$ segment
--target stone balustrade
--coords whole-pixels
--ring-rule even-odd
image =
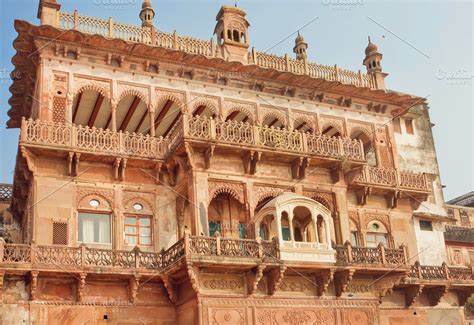
[[[380,167],[364,166],[360,173],[355,176],[353,183],[363,184],[369,186],[396,187],[401,189],[418,191],[429,192],[430,190],[426,175],[422,173],[413,173],[400,171],[396,169]]]
[[[54,148],[59,148],[67,150],[76,150],[90,153],[105,154],[153,159],[164,159],[166,155],[170,150],[170,146],[175,145],[176,132],[172,132],[167,138],[157,137],[153,137],[146,135],[103,129],[78,125],[42,121],[29,119],[30,120],[22,119],[20,144],[36,145]]]
[[[0,201],[10,201],[12,198],[13,189],[13,185],[11,184],[0,184]]]
[[[351,160],[361,162],[365,161],[363,146],[360,140],[355,140],[347,138],[335,137],[330,137],[319,134],[304,133],[293,130],[284,129],[233,121],[225,121],[204,117],[192,117],[184,114],[184,136],[192,139],[249,146],[267,149],[273,149],[316,156],[323,158],[340,158],[345,157]]]
[[[96,34],[107,38],[118,39],[130,42],[142,43],[153,46],[182,51],[186,53],[203,55],[210,58],[219,58],[222,56],[212,38],[208,41],[190,37],[181,36],[176,33],[167,33],[148,27],[135,26],[116,22],[111,18],[105,19],[81,15],[76,11],[73,13],[61,12],[57,12],[56,26],[61,29],[68,30],[76,30],[88,34]],[[338,68],[337,66],[332,67],[289,58],[288,55],[283,56],[279,56],[258,52],[254,48],[248,56],[249,64],[254,64],[260,67],[302,75],[353,85],[371,88],[376,88],[375,80],[372,76],[362,73]]]
[[[474,275],[471,268],[467,267],[462,267],[448,266],[445,262],[441,266],[427,265],[422,265],[417,261],[411,268],[410,272],[408,275],[409,278],[423,280],[431,281],[442,280],[474,280]]]
[[[387,248],[381,244],[376,247],[362,247],[352,246],[348,241],[343,245],[335,247],[336,251],[336,261],[340,264],[375,264],[397,266],[407,265],[406,247],[402,245],[398,248]]]

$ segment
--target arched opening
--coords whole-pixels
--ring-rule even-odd
[[[290,225],[289,220],[288,213],[285,211],[283,211],[281,215],[281,224],[282,240],[286,241],[290,241],[291,239]]]
[[[281,118],[273,116],[273,115],[268,114],[264,116],[262,125],[263,124],[265,126],[277,128],[283,128],[285,125],[284,121]]]
[[[307,207],[301,206],[296,206],[293,211],[293,220],[292,218],[294,233],[294,240],[301,242],[315,242],[314,229],[314,225],[311,212]]]
[[[206,117],[211,117],[215,118],[216,114],[215,116],[214,110],[210,107],[206,105],[202,104],[203,105],[198,105],[193,111],[192,115],[195,117],[197,116]]]
[[[244,44],[246,44],[246,37],[244,33],[241,33],[241,42]]]
[[[110,100],[98,91],[89,89],[86,89],[76,94],[73,102],[72,115],[72,122],[77,125],[100,128],[104,129],[109,127],[109,121],[111,117],[111,109]]]
[[[367,226],[367,230],[365,238],[367,248],[368,247],[376,247],[380,244],[383,244],[386,248],[388,244],[388,231],[384,224],[378,221],[371,221]]]
[[[221,193],[212,199],[208,209],[209,236],[214,236],[218,230],[221,236],[237,238],[247,238],[248,232],[246,221],[245,207],[229,193]]]
[[[340,137],[341,135],[341,134],[337,128],[331,125],[326,125],[322,130],[322,134],[331,137]]]
[[[294,129],[299,132],[306,133],[313,133],[314,131],[310,124],[306,121],[303,119],[296,119],[294,123]]]
[[[156,136],[161,136],[166,137],[171,131],[178,121],[182,114],[181,111],[181,105],[178,101],[170,99],[160,101],[156,110],[153,123],[155,131]]]
[[[239,31],[235,30],[233,32],[233,40],[236,42],[240,42],[240,40]]]
[[[276,235],[275,223],[275,219],[273,215],[269,214],[264,217],[260,222],[259,227],[259,236],[264,240],[269,240],[273,239]]]
[[[254,214],[256,214],[269,202],[277,196],[273,195],[267,195],[259,200],[254,211]]]
[[[362,142],[366,159],[369,166],[376,166],[377,164],[375,150],[372,139],[364,132],[360,130],[356,129],[351,133],[350,138],[353,139],[359,140]]]
[[[131,94],[122,98],[119,102],[117,106],[116,121],[117,131],[120,131],[132,133],[139,133],[148,134],[150,130],[150,118],[147,106],[145,102],[138,96]],[[109,126],[112,125],[111,119],[108,123]]]
[[[235,110],[231,112],[226,116],[225,121],[232,121],[246,123],[253,123],[253,122],[251,118],[246,112],[238,110]]]
[[[231,30],[227,30],[227,38],[228,40],[232,40],[232,34]]]

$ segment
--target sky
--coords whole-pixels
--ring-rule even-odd
[[[247,18],[250,23],[249,42],[259,50],[281,55],[287,53],[291,55],[296,32],[299,28],[309,46],[308,53],[309,61],[354,70],[365,69],[362,63],[368,34],[383,55],[382,67],[389,75],[386,79],[386,88],[428,98],[431,121],[435,124],[433,131],[444,192],[447,200],[474,190],[474,144],[473,83],[473,1],[381,1],[347,0],[239,0],[237,4],[247,12]],[[9,93],[8,89],[11,84],[10,74],[13,69],[11,59],[15,52],[11,44],[17,35],[13,25],[15,18],[39,24],[36,15],[39,0],[0,0],[1,49],[0,56],[0,183],[12,183],[19,129],[6,129]],[[158,29],[210,40],[214,29],[216,15],[221,5],[233,5],[235,1],[201,0],[152,0],[156,14],[155,25]],[[58,0],[64,11],[71,12],[78,8],[79,14],[107,18],[112,15],[114,20],[135,25],[141,24],[138,16],[142,0]]]

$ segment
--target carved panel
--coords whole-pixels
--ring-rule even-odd
[[[316,283],[314,283],[314,279],[306,279],[302,277],[298,276],[299,277],[291,276],[286,276],[282,281],[279,287],[280,291],[292,292],[296,292],[310,294],[315,294]]]
[[[197,94],[191,93],[188,108],[189,109],[188,113],[192,113],[198,108],[201,106],[204,106],[209,109],[217,116],[219,113],[219,100],[217,97],[201,95],[202,94]]]
[[[205,290],[214,291],[223,291],[237,293],[243,293],[245,286],[243,277],[238,275],[230,275],[208,274],[201,274],[201,278],[200,285],[201,289]]]
[[[335,310],[329,310],[320,308],[316,309],[307,309],[281,308],[279,309],[266,309],[258,310],[256,316],[256,324],[261,325],[273,325],[282,324],[289,325],[312,324],[328,324],[326,325],[336,324],[336,314]]]
[[[388,215],[379,214],[375,213],[364,213],[361,217],[361,225],[362,225],[364,229],[368,229],[368,226],[370,222],[376,220],[382,223],[390,233],[390,224]]]
[[[344,119],[340,118],[326,116],[324,115],[320,115],[319,121],[321,129],[321,133],[322,132],[327,128],[332,127],[338,131],[341,135],[345,135],[344,128]]]
[[[255,116],[256,108],[255,104],[251,103],[244,102],[238,101],[225,100],[223,104],[223,106],[222,117],[225,118],[229,115],[235,111],[239,111],[247,115],[250,119],[249,123],[256,120]]]
[[[125,211],[136,212],[133,206],[136,202],[142,205],[143,209],[139,211],[139,213],[148,214],[154,214],[154,193],[137,192],[129,191],[124,191],[122,195],[122,206]]]
[[[169,100],[178,105],[179,109],[183,111],[187,110],[187,107],[188,103],[186,103],[184,93],[176,91],[173,91],[161,89],[156,89],[156,94],[158,99],[157,102],[157,107],[160,108]]]
[[[88,90],[93,90],[98,92],[109,100],[111,99],[110,91],[111,85],[110,81],[100,80],[81,77],[74,77],[74,89],[73,93],[76,94],[83,91]]]
[[[149,93],[149,88],[148,88],[144,86],[121,83],[117,83],[117,93],[115,97],[117,102],[117,103],[125,97],[129,95],[134,95],[138,97],[144,102],[145,102],[147,106],[150,104]]]
[[[205,322],[214,325],[242,325],[247,324],[246,319],[245,308],[212,308],[209,317],[210,317],[209,322]]]
[[[91,188],[83,187],[77,187],[76,190],[76,201],[78,207],[83,208],[90,209],[89,200],[93,198],[98,198],[100,202],[106,204],[98,207],[101,209],[112,209],[114,200],[114,191],[110,189]],[[100,200],[101,198],[104,200]]]
[[[285,192],[294,192],[293,189],[270,186],[254,186],[253,190],[254,204],[256,205],[266,199],[271,197],[275,197]]]
[[[342,324],[347,325],[356,325],[375,324],[374,314],[369,310],[355,309],[344,309],[342,312]]]
[[[229,194],[241,203],[245,205],[245,189],[243,183],[230,182],[226,182],[215,180],[210,180],[208,183],[208,197],[210,202],[221,193],[225,193]]]

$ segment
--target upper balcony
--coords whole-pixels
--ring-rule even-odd
[[[396,207],[397,201],[401,196],[402,193],[408,193],[412,196],[416,196],[423,200],[426,199],[427,195],[432,191],[428,181],[427,175],[423,173],[414,173],[401,171],[393,168],[375,167],[365,165],[360,172],[350,177],[349,182],[352,187],[361,189],[359,197],[359,202],[365,205],[367,196],[371,194],[377,194],[386,195],[391,207]]]
[[[64,30],[76,30],[86,34],[100,35],[107,38],[124,40],[130,42],[147,44],[147,45],[180,51],[190,54],[202,55],[209,58],[223,58],[223,54],[219,51],[218,47],[213,38],[209,41],[178,35],[178,33],[166,33],[153,28],[130,25],[116,22],[111,18],[107,19],[102,19],[94,17],[79,15],[76,9],[75,13],[58,12],[57,23],[57,27]],[[330,81],[335,81],[346,84],[370,88],[376,88],[376,83],[373,76],[364,73],[341,69],[336,66],[327,66],[319,64],[299,61],[288,57],[288,55],[282,56],[272,55],[256,51],[254,48],[248,55],[248,63],[264,68],[270,69],[323,79]]]
[[[446,225],[446,229],[444,233],[444,237],[446,241],[449,241],[465,243],[474,244],[474,228],[468,227],[458,226]]]

